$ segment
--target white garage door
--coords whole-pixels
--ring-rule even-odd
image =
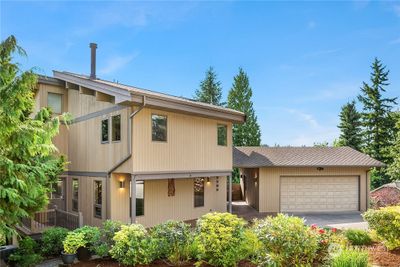
[[[335,177],[281,177],[280,196],[280,206],[281,212],[308,212],[341,211],[355,211],[359,210],[359,178],[355,176],[337,176]]]

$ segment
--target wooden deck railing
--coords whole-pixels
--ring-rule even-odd
[[[32,218],[24,218],[21,222],[22,226],[34,234],[38,233],[42,233],[46,228],[58,226],[66,228],[70,230],[73,230],[82,226],[83,226],[82,212],[80,212],[77,214],[57,209],[48,209],[48,210],[35,213]]]

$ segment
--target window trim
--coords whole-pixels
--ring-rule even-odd
[[[108,117],[101,119],[100,126],[100,140],[101,144],[106,144],[110,143],[110,118]],[[103,141],[103,133],[102,131],[103,121],[107,121],[108,128],[107,131],[107,141]]]
[[[78,178],[74,178],[72,179],[71,190],[72,191],[71,198],[71,210],[75,212],[79,212],[79,180]],[[78,198],[74,198],[74,181],[77,181],[78,188],[77,186],[77,192]],[[75,211],[74,207],[74,203],[73,205],[74,199],[77,203],[77,208]]]
[[[195,177],[193,180],[193,202],[194,200],[193,204],[195,209],[198,208],[204,208],[205,206],[205,187],[206,189],[205,182],[205,178],[203,177]],[[196,206],[196,201],[195,196],[196,198],[196,192],[194,187],[195,185],[195,180],[198,179],[202,179],[203,185],[203,205],[199,206]]]
[[[93,191],[94,195],[93,202],[93,216],[96,218],[102,219],[103,217],[103,207],[102,209],[103,203],[103,181],[101,180],[94,180],[93,183],[94,187]],[[98,181],[101,185],[101,204],[97,204],[96,201],[96,184]],[[97,213],[95,212],[96,208],[100,208],[101,213],[100,216],[95,214]]]
[[[113,143],[117,143],[121,142],[122,138],[122,116],[121,114],[117,114],[115,115],[111,115],[111,117],[109,119],[111,126],[109,130],[111,132],[110,137],[111,135],[111,142]],[[113,140],[113,118],[119,116],[120,118],[120,139],[118,140]]]
[[[47,94],[47,107],[49,107],[49,105],[48,98],[49,94],[57,95],[60,96],[61,100],[60,107],[60,113],[56,112],[52,109],[53,114],[60,115],[62,114],[64,109],[62,108],[64,108],[63,101],[64,95],[60,93],[48,91]]]
[[[217,126],[217,145],[223,147],[227,147],[228,145],[228,125],[226,124],[218,123]],[[219,144],[219,127],[220,127],[223,126],[226,130],[225,144],[223,145]]]
[[[151,113],[150,119],[151,133],[151,141],[157,143],[168,143],[168,115],[155,113]],[[166,139],[165,141],[153,140],[153,116],[158,116],[165,117],[166,121]]]

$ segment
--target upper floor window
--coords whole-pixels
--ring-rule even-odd
[[[116,116],[112,116],[112,141],[120,141],[121,139],[121,115],[114,115]]]
[[[223,146],[227,146],[227,127],[226,125],[218,124],[217,129],[217,135],[218,135],[217,139],[218,145]]]
[[[109,142],[109,119],[103,119],[101,122],[101,142],[103,143],[105,143]]]
[[[79,192],[79,183],[78,179],[73,179],[72,182],[72,210],[77,212],[78,210]]]
[[[94,181],[94,216],[100,218],[102,218],[102,181]]]
[[[167,116],[161,115],[152,114],[152,141],[161,141],[166,142],[167,140]]]
[[[49,91],[47,98],[47,106],[51,108],[52,112],[56,114],[61,114],[62,112],[62,96],[61,94],[51,93]]]

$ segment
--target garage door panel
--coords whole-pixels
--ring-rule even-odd
[[[310,212],[333,211],[355,211],[359,209],[359,178],[356,176],[344,176],[342,177],[281,177],[280,203],[281,203],[281,212]]]

